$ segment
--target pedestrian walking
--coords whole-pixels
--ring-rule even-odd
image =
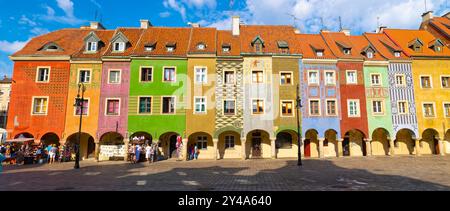
[[[136,159],[135,163],[139,163],[140,159],[141,150],[141,146],[138,144],[137,143],[135,150],[135,155]]]
[[[155,159],[154,157],[154,162],[158,162],[159,160],[159,156],[158,158],[159,154],[159,148],[158,144],[155,144],[154,149],[154,155]]]
[[[193,160],[194,158],[194,153],[195,153],[194,149],[194,145],[192,143],[189,147],[188,152],[188,154],[189,152],[188,157],[189,155],[188,160]]]
[[[194,156],[195,160],[198,160],[199,152],[198,146],[196,145],[195,144],[194,151]]]
[[[146,144],[145,150],[146,154],[146,158],[149,163],[151,163],[151,149],[152,147],[148,144],[147,146]]]
[[[50,164],[53,164],[55,160],[58,149],[54,143],[52,147],[50,150],[49,154],[50,160]]]
[[[150,148],[150,162],[153,163],[154,161],[155,147],[155,146],[153,143]]]

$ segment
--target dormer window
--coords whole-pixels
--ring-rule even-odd
[[[285,41],[277,41],[277,43],[279,50],[281,54],[288,54],[289,52],[289,46],[287,42]]]
[[[374,53],[370,51],[368,52],[367,53],[367,58],[372,59],[374,57]]]
[[[413,49],[415,52],[421,52],[422,50],[421,46],[414,46]]]
[[[419,52],[423,52],[422,51],[423,42],[419,39],[417,38],[409,42],[408,47],[410,48],[416,52],[421,53]]]
[[[231,50],[231,45],[229,44],[223,44],[222,47],[222,51],[225,53],[229,53]]]
[[[394,54],[395,57],[399,58],[401,56],[401,52],[397,51],[395,51]]]
[[[319,57],[323,57],[324,55],[324,51],[322,50],[317,50],[316,52],[316,56]]]
[[[98,47],[98,43],[96,42],[88,42],[86,47],[86,51],[91,52],[96,52]]]
[[[262,51],[262,44],[258,43],[257,43],[254,45],[255,49],[256,54],[257,53],[261,53]]]
[[[167,45],[166,43],[166,48],[167,52],[174,52],[176,48],[176,43],[168,43]]]
[[[50,51],[57,51],[58,49],[58,47],[53,45],[50,46],[45,50]]]
[[[149,52],[154,51],[156,47],[156,43],[147,43],[146,45],[145,43],[144,50]]]
[[[251,43],[254,48],[255,52],[258,53],[262,53],[263,51],[264,46],[264,42],[260,36],[258,36],[251,42],[253,43]]]
[[[172,52],[176,49],[173,47],[167,47],[167,50],[168,52]]]
[[[118,42],[114,43],[114,49],[112,50],[119,52],[125,51],[125,43],[123,42]]]
[[[345,48],[344,47],[343,52],[345,55],[350,55],[351,53],[351,49],[349,48]]]
[[[43,51],[62,51],[62,50],[56,43],[52,42],[48,43],[38,50]]]
[[[442,52],[442,49],[444,45],[442,41],[440,39],[436,39],[432,41],[428,44],[430,46],[428,47],[434,50],[434,51],[438,53]]]
[[[200,50],[205,50],[206,49],[206,45],[204,43],[200,43],[197,45],[197,49]]]

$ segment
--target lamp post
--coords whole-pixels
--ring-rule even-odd
[[[298,141],[298,164],[296,165],[301,166],[302,166],[301,153],[301,141],[300,116],[300,110],[303,106],[302,105],[300,94],[300,85],[297,85],[297,89],[296,93],[297,93],[296,101],[296,105],[297,115],[296,114],[297,120],[297,127],[298,137],[297,135]]]
[[[84,97],[84,93],[86,90],[86,88],[84,84],[83,83],[79,83],[78,86],[78,91],[75,105],[73,106],[78,107],[79,105],[80,109],[80,119],[79,124],[78,141],[79,142],[75,143],[75,154],[76,152],[75,160],[75,164],[74,169],[79,169],[80,167],[79,163],[80,157],[80,151],[81,135],[82,123],[83,111]],[[80,91],[81,93],[81,99],[80,96]]]

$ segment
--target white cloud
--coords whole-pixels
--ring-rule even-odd
[[[29,41],[30,40],[24,41],[15,41],[11,42],[4,40],[0,40],[0,51],[11,54],[16,52],[22,49]]]
[[[185,3],[190,7],[201,8],[206,7],[210,9],[215,9],[217,5],[217,4],[216,0],[183,0],[181,1]]]
[[[85,21],[74,16],[74,3],[70,0],[56,0],[57,4],[60,9],[64,11],[65,15],[63,16],[56,16],[56,12],[53,8],[49,6],[45,6],[47,13],[46,15],[41,15],[40,17],[44,20],[48,21],[52,21],[65,24],[73,25],[77,25],[82,23],[85,22]]]
[[[197,17],[204,18],[204,17],[208,17],[216,12],[217,3],[216,0],[164,0],[162,5],[166,8],[171,9],[179,13],[185,23],[188,18]],[[189,17],[187,11],[188,9],[192,11],[189,13]]]
[[[37,25],[38,24],[34,21],[30,19],[24,15],[22,15],[19,21],[19,24],[31,26],[32,27]]]
[[[95,0],[90,0],[91,4],[92,3],[99,8],[101,8],[101,5]]]
[[[166,8],[170,8],[174,10],[179,13],[180,13],[181,17],[182,17],[183,21],[186,21],[187,17],[186,16],[186,10],[185,6],[181,3],[175,0],[164,0],[163,4]]]
[[[159,16],[162,18],[166,18],[171,16],[171,13],[169,12],[163,12],[159,13]]]

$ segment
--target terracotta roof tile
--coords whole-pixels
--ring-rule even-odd
[[[445,17],[436,17],[431,20],[430,24],[441,32],[446,37],[449,42],[450,40],[450,19]]]
[[[385,34],[379,33],[365,33],[364,35],[369,41],[383,57],[384,57],[391,60],[408,60],[409,58],[404,54],[402,49],[389,39]],[[399,57],[395,57],[395,51],[397,51],[401,52]]]
[[[240,37],[232,35],[232,31],[219,31],[221,30],[217,31],[217,48],[216,46],[218,56],[240,56],[241,52]],[[226,46],[230,47],[230,51],[228,52],[223,52],[222,46]]]
[[[278,41],[284,41],[288,43],[289,47],[289,54],[300,54],[301,50],[300,46],[298,42],[296,42],[295,29],[291,26],[268,26],[260,25],[262,26],[250,25],[242,25],[240,29],[241,31],[240,39],[241,45],[241,49],[242,53],[249,53],[254,54],[255,52],[252,42],[259,36],[264,42],[264,47],[262,51],[265,54],[280,54],[281,52],[278,46]]]
[[[214,28],[192,28],[191,36],[190,39],[189,54],[215,54],[216,52],[216,46],[217,30]],[[203,44],[207,47],[203,50],[198,49],[198,44]]]
[[[108,40],[109,46],[104,54],[104,56],[123,56],[127,57],[132,55],[134,51],[137,46],[142,34],[144,30],[139,28],[117,28],[113,36]],[[124,52],[112,52],[112,44],[110,43],[112,38],[118,34],[119,32],[123,33],[128,40],[129,41],[129,45],[127,45],[127,47]]]
[[[303,58],[312,59],[337,59],[326,44],[321,35],[317,34],[298,34],[297,36],[296,34],[297,40],[297,41],[300,45]],[[323,50],[323,55],[322,57],[318,57],[316,53],[316,50]]]
[[[110,41],[115,33],[115,31],[113,30],[95,30],[91,31],[93,32],[97,35],[100,40],[101,44],[98,45],[98,51],[95,53],[86,53],[86,43],[83,44],[83,45],[78,52],[73,55],[73,58],[78,59],[100,59],[103,55],[108,49],[111,44]],[[90,35],[88,33],[86,36]]]
[[[188,48],[190,38],[191,28],[177,28],[155,27],[150,27],[143,32],[142,36],[135,49],[133,55],[136,56],[186,56]],[[168,52],[166,48],[166,44],[176,44],[176,49],[172,52]],[[145,45],[150,43],[155,44],[155,49],[151,51],[145,51]]]
[[[450,57],[450,49],[444,45],[442,48],[442,52],[437,52],[430,48],[427,44],[436,39],[430,32],[423,30],[414,30],[392,29],[387,29],[383,31],[392,41],[402,48],[405,53],[409,56],[441,56]],[[424,46],[422,48],[422,52],[415,52],[413,49],[409,48],[409,43],[414,39],[419,39],[423,42]]]
[[[362,47],[360,44],[362,44],[354,39],[352,39],[356,36],[347,36],[345,33],[341,32],[321,32],[321,34],[327,45],[336,57],[340,58],[351,59],[361,59],[365,58],[361,55],[361,49],[367,46]],[[342,47],[337,44],[340,43],[343,45],[346,45],[346,47],[351,47],[351,54],[349,55],[344,54],[343,51]]]
[[[353,47],[352,52],[353,53],[359,53],[365,60],[370,61],[382,61],[386,60],[377,50],[366,38],[365,36],[349,36],[351,42]],[[374,58],[368,58],[365,53],[366,50],[368,49],[371,48],[375,51],[373,57]]]

